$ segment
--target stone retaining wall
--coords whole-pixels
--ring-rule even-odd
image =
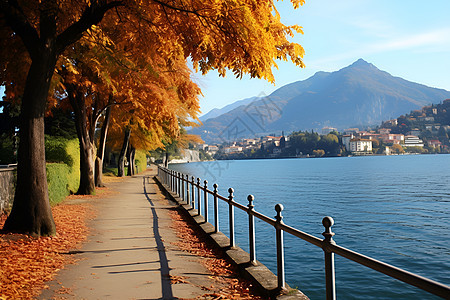
[[[12,206],[12,202],[14,197],[16,177],[16,168],[0,168],[0,214],[7,210],[10,210]]]

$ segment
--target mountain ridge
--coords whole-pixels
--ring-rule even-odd
[[[237,107],[223,114],[205,121],[202,126],[191,130],[195,134],[200,134],[206,143],[219,142],[246,137],[256,137],[273,132],[305,130],[313,130],[318,131],[325,126],[331,126],[340,129],[356,126],[364,126],[377,125],[386,120],[394,118],[429,104],[438,103],[450,97],[450,92],[443,89],[433,88],[417,83],[411,82],[399,77],[392,76],[388,72],[380,70],[374,65],[360,58],[352,64],[337,71],[331,72],[319,71],[307,79],[291,83],[279,88],[267,97]]]

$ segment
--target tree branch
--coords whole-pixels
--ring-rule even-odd
[[[72,44],[78,40],[86,30],[88,30],[91,26],[99,23],[103,18],[106,12],[111,9],[123,5],[123,1],[113,1],[108,3],[104,0],[98,1],[92,1],[92,5],[87,6],[79,20],[70,26],[60,34],[58,35],[57,40],[57,45],[58,53],[60,53],[68,46]]]
[[[32,60],[36,57],[38,52],[39,46],[39,36],[35,28],[31,26],[17,1],[13,0],[10,1],[6,0],[0,0],[0,11],[2,11],[6,22],[11,28],[22,40],[26,48],[29,53]]]

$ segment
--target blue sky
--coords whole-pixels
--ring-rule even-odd
[[[198,73],[194,74],[194,79],[202,89],[204,96],[201,100],[202,115],[213,108],[219,108],[238,100],[254,96],[269,94],[279,87],[292,82],[306,79],[318,71],[336,71],[362,58],[392,75],[430,86],[450,90],[450,19],[448,15],[450,11],[450,0],[433,0],[429,1],[405,0],[306,0],[305,5],[296,10],[292,9],[290,2],[285,0],[276,4],[285,24],[297,24],[303,27],[304,35],[298,35],[293,39],[305,48],[304,62],[307,68],[301,69],[288,63],[278,62],[279,69],[274,71],[276,81],[275,86],[262,80],[245,78],[236,80],[231,73],[224,78],[218,76],[216,72],[211,72],[205,76]]]

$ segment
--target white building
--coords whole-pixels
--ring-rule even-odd
[[[350,141],[354,138],[353,134],[348,134],[350,135],[343,135],[342,138],[342,144],[346,147],[344,148],[348,151],[352,151],[350,149]]]
[[[225,147],[224,150],[225,153],[228,154],[239,152],[242,152],[243,151],[243,147],[239,146],[232,146],[228,147]]]
[[[353,152],[371,152],[372,150],[372,140],[366,139],[354,139],[350,140],[350,151]]]
[[[409,147],[414,147],[412,146],[419,147],[424,147],[424,145],[423,141],[416,136],[410,135],[409,135],[405,137],[404,145],[402,146]]]
[[[214,145],[209,145],[206,149],[208,154],[213,155],[214,155],[218,152],[219,148],[218,146]]]

